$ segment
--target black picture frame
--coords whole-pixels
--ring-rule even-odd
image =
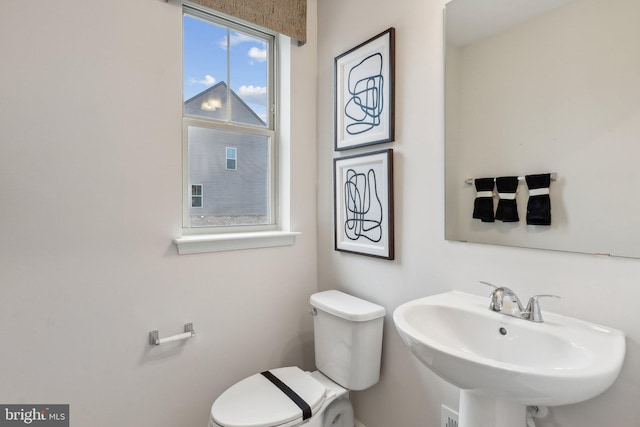
[[[334,82],[335,86],[334,103],[334,130],[335,150],[338,151],[393,141],[395,136],[395,122],[394,118],[395,102],[394,90],[395,86],[395,29],[392,27],[336,57],[334,63]]]
[[[334,224],[335,250],[370,256],[390,260],[394,259],[393,159],[393,149],[387,149],[374,152],[334,158]]]

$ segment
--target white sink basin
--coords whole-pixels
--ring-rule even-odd
[[[400,336],[417,358],[438,375],[456,386],[475,395],[509,402],[519,405],[538,405],[553,406],[574,403],[592,398],[609,388],[619,374],[625,354],[625,335],[617,330],[541,310],[545,323],[535,323],[488,310],[489,299],[455,291],[406,302],[394,311],[393,319]]]

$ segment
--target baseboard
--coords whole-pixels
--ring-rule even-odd
[[[358,420],[356,419],[354,419],[354,427],[366,427],[365,425]]]

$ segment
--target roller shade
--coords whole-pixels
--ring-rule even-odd
[[[190,0],[190,2],[230,15],[286,35],[296,39],[301,44],[306,43],[306,18],[307,0]]]

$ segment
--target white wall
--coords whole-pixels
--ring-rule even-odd
[[[315,1],[309,1],[309,44],[292,48],[292,117],[290,165],[292,178],[290,216],[291,228],[303,233],[292,247],[180,256],[171,240],[179,235],[181,224],[181,7],[174,1],[83,0],[41,1],[4,0],[0,6],[0,234],[0,379],[0,403],[70,403],[72,426],[205,426],[214,397],[235,381],[259,370],[290,364],[313,368],[312,323],[306,311],[309,295],[317,289],[316,223],[315,82],[316,66]],[[193,321],[197,336],[185,342],[152,349],[147,342],[148,331],[159,328],[161,337],[182,332],[184,323]]]
[[[627,355],[620,377],[611,389],[591,401],[552,409],[549,417],[536,425],[546,427],[599,427],[611,425],[634,427],[640,418],[640,326],[637,302],[640,298],[640,260],[625,259],[449,242],[444,240],[444,139],[442,10],[445,0],[410,0],[391,2],[380,0],[324,0],[318,4],[318,192],[318,267],[320,288],[340,288],[384,305],[387,309],[381,382],[370,390],[352,393],[357,417],[368,427],[438,427],[441,402],[457,408],[458,390],[429,372],[414,359],[399,338],[392,324],[391,313],[396,306],[410,299],[453,289],[488,296],[487,289],[476,281],[484,280],[512,287],[525,298],[534,293],[554,293],[563,296],[561,301],[545,301],[544,309],[585,319],[621,329],[627,334]],[[333,58],[391,26],[396,27],[396,142],[370,148],[393,147],[395,163],[396,260],[392,262],[333,251],[332,172],[333,144]]]

